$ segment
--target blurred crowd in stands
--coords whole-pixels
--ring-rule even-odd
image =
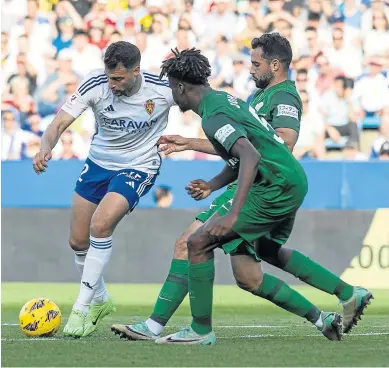
[[[294,52],[289,77],[296,82],[304,106],[299,139],[294,153],[298,159],[341,159],[352,160],[389,159],[389,0],[141,0],[2,0],[1,29],[1,75],[2,79],[1,102],[2,121],[1,140],[2,160],[16,160],[30,158],[39,150],[40,137],[66,99],[75,92],[78,84],[91,69],[103,67],[102,57],[108,45],[119,40],[125,40],[137,45],[142,54],[141,69],[159,74],[160,62],[170,56],[172,48],[176,47],[181,50],[192,47],[200,48],[209,59],[212,67],[211,85],[246,100],[255,92],[255,85],[250,75],[250,44],[252,39],[266,32],[278,32],[290,40]],[[54,159],[85,159],[95,130],[93,115],[88,109],[61,138],[54,152]],[[198,117],[190,112],[183,114],[175,106],[171,111],[166,134],[178,134],[189,137],[204,137]],[[220,159],[212,156],[189,151],[175,154],[170,159]]]

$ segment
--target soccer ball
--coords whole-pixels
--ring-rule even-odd
[[[61,324],[61,313],[59,307],[53,302],[45,298],[36,298],[27,302],[22,308],[19,315],[19,322],[22,330],[27,336],[34,337],[49,337],[54,335],[58,330]]]

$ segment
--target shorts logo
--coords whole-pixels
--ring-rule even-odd
[[[235,131],[234,127],[230,124],[228,124],[218,129],[215,134],[214,137],[220,144],[224,144],[225,140]]]
[[[135,185],[134,181],[129,181],[124,183],[128,184],[130,187],[131,187],[135,189]]]
[[[290,105],[280,104],[277,106],[278,110],[277,116],[287,116],[298,120],[298,111],[296,107]]]
[[[145,106],[146,111],[150,116],[153,112],[155,107],[155,102],[154,104],[153,100],[149,99],[150,100],[147,100],[144,106]]]

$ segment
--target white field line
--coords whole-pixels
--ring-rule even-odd
[[[27,338],[2,338],[1,341],[8,342],[35,342],[58,341],[64,341],[64,338],[57,338],[32,338],[31,339]],[[233,337],[220,337],[217,339],[243,339],[256,338],[277,337],[294,337],[297,335],[293,335],[283,334],[282,335],[276,334],[259,334],[255,335],[249,335]],[[355,336],[372,336],[385,335],[389,335],[389,332],[369,332],[367,333],[354,333],[346,337],[349,338]],[[310,334],[306,335],[303,335],[303,337],[319,337],[323,338],[321,334]],[[112,340],[107,337],[101,337],[99,338],[93,338],[93,340]],[[85,340],[80,340],[74,340],[78,342],[76,343],[83,342],[90,342],[89,338]]]
[[[273,328],[275,329],[280,328],[278,329],[287,328],[301,328],[312,327],[316,327],[307,323],[304,325],[305,324],[293,325],[216,325],[212,326],[216,329],[220,329],[223,328],[227,329],[242,328],[252,329],[257,328]],[[1,323],[1,326],[19,326],[19,324],[17,323],[12,323],[4,322],[6,323]],[[368,327],[372,328],[389,328],[389,325],[374,325]],[[182,325],[169,325],[166,327],[173,328],[180,328],[184,326]]]

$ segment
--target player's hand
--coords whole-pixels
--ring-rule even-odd
[[[231,214],[233,213],[228,213],[228,214],[224,216],[218,217],[213,221],[212,220],[208,222],[205,226],[205,230],[209,233],[209,235],[219,238],[224,236],[232,231],[232,228],[235,223],[237,219],[237,215]]]
[[[192,180],[189,185],[188,185],[184,188],[186,189],[188,194],[197,201],[208,197],[212,192],[212,190],[208,182],[206,182],[200,179],[196,180]]]
[[[34,171],[38,174],[45,172],[48,166],[48,161],[52,158],[52,154],[51,151],[39,151],[35,156],[33,161],[33,165]]]
[[[189,139],[181,136],[179,135],[165,135],[167,136],[162,136],[157,143],[159,145],[159,151],[164,153],[164,154],[168,155],[174,152],[179,152],[187,150],[188,148]]]

